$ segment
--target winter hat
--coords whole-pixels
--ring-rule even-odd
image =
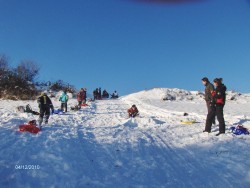
[[[214,84],[215,83],[221,84],[221,79],[219,78],[215,78],[214,80]]]
[[[202,81],[206,82],[210,82],[209,81],[207,77],[204,77],[203,79],[202,77]]]

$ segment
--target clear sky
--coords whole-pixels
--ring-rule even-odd
[[[160,87],[179,88],[190,90],[203,90],[201,83],[201,77],[206,76],[212,79],[216,77],[223,77],[228,89],[243,92],[250,92],[250,0],[178,0],[179,3],[169,3],[162,0],[139,0],[0,0],[0,53],[8,56],[12,67],[22,60],[34,60],[41,68],[39,80],[54,80],[61,79],[74,85],[78,88],[85,87],[91,92],[96,87],[106,88],[110,93],[116,89],[122,95],[142,90],[146,88]]]

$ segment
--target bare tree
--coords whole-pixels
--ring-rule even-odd
[[[27,60],[25,61],[23,61],[17,66],[16,71],[17,75],[21,78],[26,81],[33,82],[35,78],[38,74],[39,73],[39,69],[38,65],[33,62],[34,61]]]
[[[5,55],[1,55],[0,53],[0,98],[2,97],[4,90],[5,87],[7,82],[8,72],[8,60],[6,56]]]
[[[8,63],[6,56],[2,55],[0,57],[0,98],[17,100],[20,99],[25,100],[33,98],[37,95],[37,90],[35,86],[34,81],[35,77],[39,74],[39,69],[37,65],[32,61],[23,61],[15,68],[9,68]]]
[[[1,55],[0,53],[0,70],[1,74],[2,72],[7,70],[8,68],[8,60],[6,56],[5,55]]]

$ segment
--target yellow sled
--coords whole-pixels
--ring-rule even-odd
[[[195,120],[181,120],[181,122],[179,123],[186,125],[188,125],[193,124],[198,122]]]

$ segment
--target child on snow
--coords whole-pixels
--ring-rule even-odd
[[[69,98],[66,91],[63,91],[62,95],[60,96],[59,101],[61,101],[61,110],[65,112],[67,112],[67,106],[68,98]]]
[[[116,99],[118,98],[118,94],[117,91],[113,91],[115,92],[111,95],[111,98]]]
[[[85,91],[82,87],[80,91],[77,95],[78,105],[78,106],[80,109],[82,104],[86,103],[86,88]]]
[[[134,117],[138,115],[139,113],[138,109],[137,109],[136,105],[131,105],[133,106],[129,109],[128,110],[129,117]]]
[[[41,125],[43,121],[44,116],[45,114],[45,124],[48,124],[48,120],[50,115],[50,110],[51,108],[53,114],[54,112],[54,108],[50,98],[48,97],[46,93],[43,92],[40,97],[39,97],[37,101],[39,106],[40,112],[38,123],[40,129],[41,127]]]

